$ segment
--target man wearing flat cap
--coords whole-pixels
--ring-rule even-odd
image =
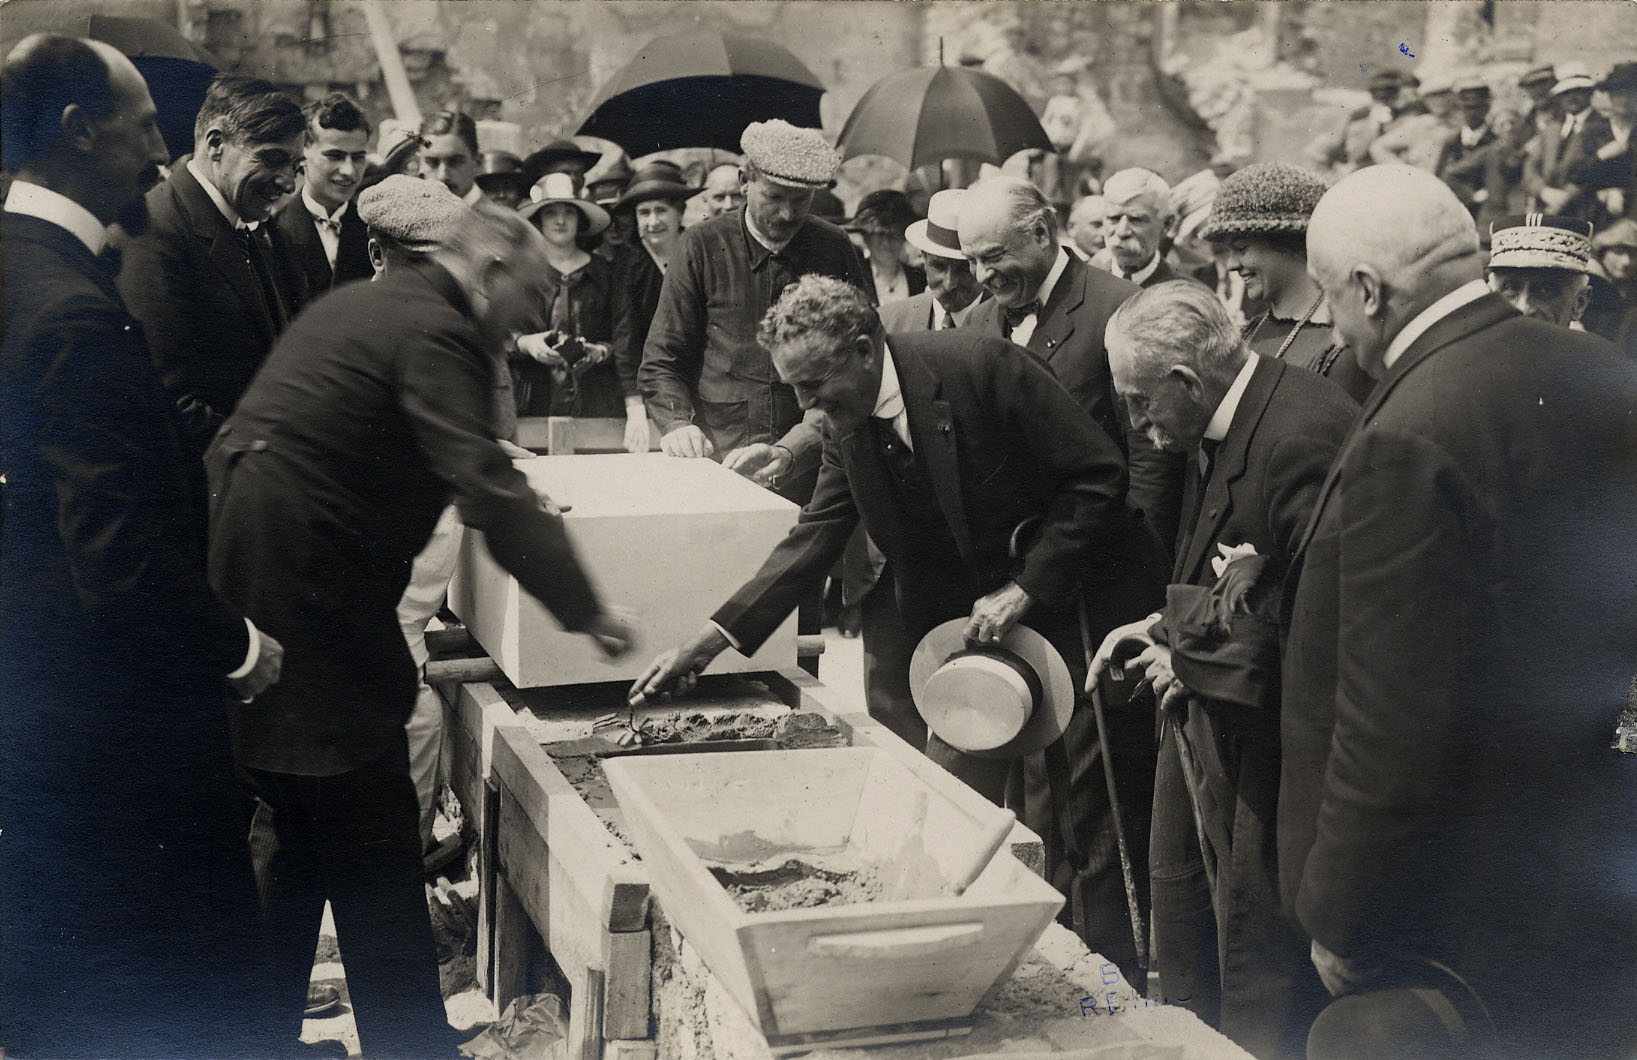
[[[649,410],[662,432],[661,449],[674,457],[712,457],[801,503],[811,491],[820,437],[815,422],[805,422],[794,392],[777,378],[769,354],[756,341],[757,324],[787,285],[806,274],[828,275],[852,283],[876,299],[868,273],[847,235],[833,224],[809,216],[814,191],[829,185],[840,160],[818,131],[775,120],[748,125],[741,141],[746,160],[740,174],[746,205],[686,230],[680,258],[668,268],[639,371],[639,383]]]
[[[1528,214],[1505,218],[1490,227],[1491,246],[1486,275],[1490,289],[1526,316],[1563,327],[1576,326],[1587,307],[1590,295],[1588,283],[1592,228],[1589,222],[1557,215]]]
[[[603,609],[557,518],[546,510],[493,435],[490,401],[499,337],[536,328],[543,305],[534,280],[546,270],[541,237],[518,215],[470,208],[436,182],[393,175],[360,195],[359,214],[407,253],[376,282],[347,285],[309,307],[278,345],[206,455],[212,491],[210,574],[217,591],[289,648],[280,684],[230,712],[237,763],[260,802],[250,837],[279,968],[267,984],[275,1000],[304,998],[323,905],[330,901],[346,952],[348,980],[364,1056],[403,1058],[453,1056],[455,1041],[445,1019],[424,892],[418,802],[409,769],[405,724],[416,702],[417,672],[395,610],[440,514],[452,499],[465,526],[485,532],[488,550],[569,629],[588,633],[611,655],[628,647],[628,633]]]

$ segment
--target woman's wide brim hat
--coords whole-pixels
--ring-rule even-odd
[[[587,225],[584,234],[595,235],[605,230],[611,222],[610,214],[600,206],[574,194],[574,179],[565,173],[550,173],[540,178],[529,190],[529,201],[519,207],[519,213],[526,219],[531,219],[547,206],[556,203],[565,203],[578,209],[586,219]]]
[[[931,731],[952,748],[979,758],[1014,758],[1037,752],[1063,735],[1075,707],[1075,689],[1065,660],[1043,635],[1029,627],[1018,623],[998,643],[977,648],[967,646],[962,635],[969,619],[962,617],[939,625],[923,637],[911,657],[909,683],[914,703]]]

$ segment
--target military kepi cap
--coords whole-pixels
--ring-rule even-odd
[[[1584,273],[1588,271],[1591,252],[1592,226],[1590,222],[1565,216],[1534,213],[1507,217],[1493,222],[1490,229],[1491,243],[1490,268],[1549,268]]]
[[[828,186],[834,177],[840,161],[836,150],[825,141],[819,130],[797,127],[779,119],[750,123],[741,137],[741,147],[748,161],[764,176],[776,183],[793,187],[813,189]]]

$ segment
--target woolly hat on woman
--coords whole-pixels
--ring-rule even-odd
[[[1201,228],[1200,237],[1209,240],[1221,240],[1236,235],[1302,234],[1306,231],[1309,217],[1326,190],[1324,182],[1310,171],[1288,163],[1258,163],[1244,167],[1224,179],[1219,186],[1210,215]]]

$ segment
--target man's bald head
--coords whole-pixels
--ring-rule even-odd
[[[1346,177],[1322,196],[1308,224],[1308,269],[1327,297],[1335,327],[1369,373],[1378,378],[1386,371],[1382,359],[1393,337],[1422,310],[1468,281],[1482,278],[1483,266],[1477,231],[1470,214],[1448,186],[1427,170],[1401,165],[1367,167]]]
[[[157,126],[157,113],[142,76],[126,56],[104,43],[38,33],[21,40],[7,57],[0,92],[4,96],[3,131],[4,163],[14,178],[42,185],[79,203],[104,223],[118,222],[134,235],[147,221],[142,196],[159,178],[158,166],[169,158]]]

